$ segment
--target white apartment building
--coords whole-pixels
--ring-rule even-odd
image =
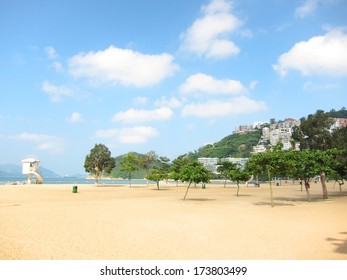
[[[226,162],[225,161],[234,163],[239,165],[242,170],[248,160],[248,158],[235,158],[229,157],[227,158],[198,158],[198,162],[201,163],[208,169],[214,173],[218,173],[217,169],[219,164],[222,162]]]
[[[269,127],[264,127],[262,130],[262,136],[260,141],[258,145],[253,147],[253,153],[258,153],[266,151],[266,147],[264,145],[265,142],[269,142],[273,146],[277,145],[280,141],[283,145],[283,150],[289,150],[292,146],[291,141],[292,137],[293,127],[300,125],[300,120],[296,120],[291,118],[287,118],[282,122],[274,123],[269,125]]]
[[[240,126],[236,126],[234,132],[236,134],[243,134],[248,133],[256,131],[255,130],[253,125],[238,125]]]
[[[218,164],[220,160],[219,158],[198,158],[198,162],[203,164],[206,168],[215,173],[217,173],[217,170]]]

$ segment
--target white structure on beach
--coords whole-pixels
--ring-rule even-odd
[[[23,160],[22,161],[22,174],[27,174],[28,176],[27,180],[28,184],[31,184],[33,175],[37,178],[37,181],[34,182],[37,182],[38,184],[42,184],[43,180],[43,179],[40,173],[39,172],[39,165],[40,161],[38,159],[32,158],[28,158]]]
[[[238,165],[242,170],[248,160],[248,158],[235,158],[229,157],[227,158],[198,158],[198,162],[201,163],[208,169],[214,173],[218,173],[217,169],[221,162],[225,162],[225,161],[234,163]]]

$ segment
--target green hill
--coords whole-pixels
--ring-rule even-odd
[[[255,132],[244,134],[232,134],[213,144],[209,144],[204,146],[193,152],[183,155],[192,160],[196,160],[200,157],[214,157],[218,158],[229,157],[249,157],[252,150],[253,146],[257,145],[262,133],[260,129]]]
[[[115,178],[127,178],[128,176],[127,172],[119,170],[121,169],[120,161],[126,154],[123,155],[120,155],[115,158],[116,160],[116,166],[112,171],[110,175]],[[140,168],[140,169],[132,173],[132,178],[135,179],[142,179],[146,176],[146,172],[144,168]],[[134,152],[135,155],[139,157],[142,156],[141,154]]]

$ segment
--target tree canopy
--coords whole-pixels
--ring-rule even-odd
[[[188,162],[188,163],[182,166],[180,173],[180,180],[184,182],[189,182],[184,198],[185,201],[190,186],[193,182],[197,184],[198,183],[202,182],[203,183],[208,183],[210,180],[210,171],[204,167],[201,163],[195,162]]]
[[[128,177],[130,186],[131,187],[132,172],[133,172],[139,169],[140,162],[136,154],[131,152],[130,152],[124,156],[121,160],[120,162],[121,168],[120,170],[122,171],[126,171],[128,173]]]
[[[95,177],[96,183],[97,185],[102,172],[109,174],[116,164],[115,159],[111,157],[111,153],[107,147],[105,145],[101,144],[95,144],[95,146],[91,149],[89,154],[86,156],[84,164],[85,171],[91,174]]]

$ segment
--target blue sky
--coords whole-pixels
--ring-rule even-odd
[[[37,1],[0,0],[0,77],[1,81],[0,138],[1,163],[20,164],[22,159],[29,156],[36,156],[42,161],[42,165],[62,175],[83,172],[84,159],[96,142],[107,145],[114,156],[132,151],[144,153],[154,150],[159,154],[174,159],[179,155],[217,141],[232,133],[236,125],[291,117],[299,118],[320,109],[326,110],[337,109],[347,105],[347,0],[341,0],[237,0],[187,0],[164,1],[159,0]]]

